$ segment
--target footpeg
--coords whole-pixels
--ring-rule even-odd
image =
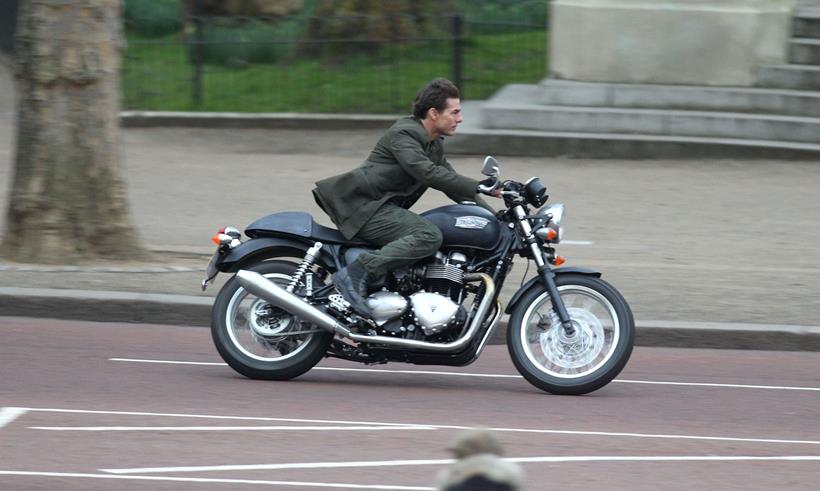
[[[349,314],[351,311],[351,304],[345,300],[341,294],[334,294],[328,296],[329,303],[329,307],[340,314],[345,315]]]

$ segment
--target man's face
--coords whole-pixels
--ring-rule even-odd
[[[457,127],[463,120],[461,112],[460,100],[457,98],[448,98],[446,107],[441,112],[434,108],[429,111],[433,117],[434,129],[441,136],[452,136],[455,132]]]

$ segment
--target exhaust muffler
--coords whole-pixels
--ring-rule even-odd
[[[336,319],[310,305],[299,297],[285,290],[258,273],[246,270],[241,270],[236,273],[237,281],[244,289],[303,320],[332,332],[337,332],[337,327],[347,331]]]

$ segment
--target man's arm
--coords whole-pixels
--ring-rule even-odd
[[[477,191],[478,181],[459,174],[443,159],[441,165],[437,164],[430,160],[423,150],[422,143],[410,131],[399,131],[390,143],[390,150],[404,170],[413,177],[421,182],[426,186],[442,191],[449,196],[464,197],[472,200]]]
[[[474,201],[479,205],[495,214],[496,212],[476,191],[471,195],[467,196],[451,194],[446,194],[450,199],[458,203],[465,201]],[[442,165],[446,167],[451,171],[455,173],[456,172],[452,165],[444,157],[442,160]]]

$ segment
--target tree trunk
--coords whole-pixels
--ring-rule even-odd
[[[18,94],[18,118],[15,174],[2,253],[15,260],[30,262],[62,263],[94,258],[133,258],[141,255],[142,249],[131,221],[121,177],[119,121],[120,98],[119,87],[122,34],[119,0],[27,0],[22,2],[18,20],[16,43]]]

